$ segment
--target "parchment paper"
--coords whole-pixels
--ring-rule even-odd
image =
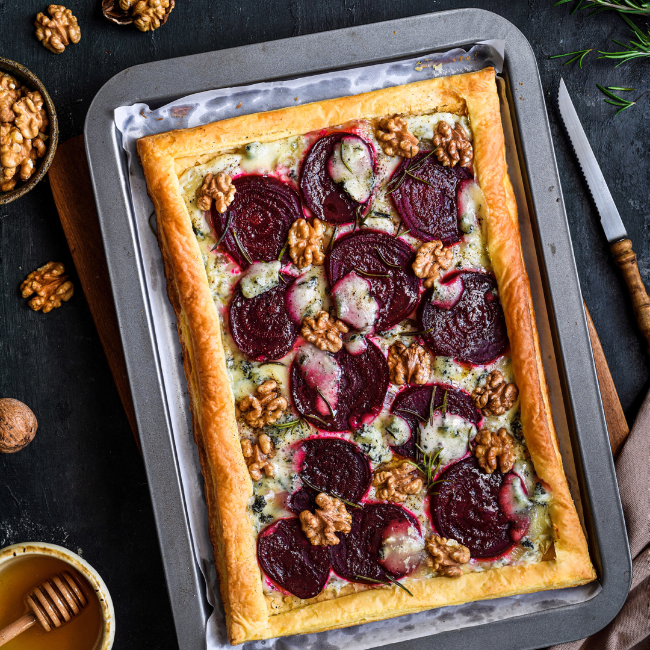
[[[242,114],[264,111],[365,92],[426,79],[472,71],[491,65],[502,72],[504,41],[485,41],[467,51],[460,49],[404,60],[283,81],[209,91],[181,98],[154,111],[143,103],[117,108],[114,117],[127,157],[133,212],[133,229],[144,263],[145,287],[153,318],[154,330],[175,442],[181,480],[193,538],[195,557],[206,580],[206,598],[215,609],[206,624],[206,642],[208,650],[230,648],[212,555],[200,465],[192,434],[187,391],[173,310],[167,299],[161,256],[149,222],[153,207],[147,195],[142,170],[137,161],[135,145],[138,138],[174,129],[192,127]],[[332,631],[245,644],[247,650],[277,649],[282,650],[321,648],[360,650],[585,601],[595,596],[600,588],[597,582],[581,587],[470,603]],[[531,227],[518,165],[507,103],[502,100],[509,167],[518,202],[525,258],[531,282],[554,411],[565,466],[574,497],[580,510],[575,468],[568,435],[566,419]]]

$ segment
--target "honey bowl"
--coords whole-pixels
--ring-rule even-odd
[[[111,650],[115,634],[115,612],[108,588],[96,570],[78,555],[61,546],[37,542],[29,542],[9,546],[0,550],[0,630],[28,611],[22,599],[32,589],[53,575],[73,569],[89,602],[77,617],[60,627],[47,632],[39,625],[35,625],[2,646],[2,650],[70,650]]]

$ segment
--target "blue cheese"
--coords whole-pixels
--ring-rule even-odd
[[[338,318],[349,324],[356,329],[364,331],[370,330],[376,321],[379,307],[377,302],[370,292],[370,282],[353,271],[340,280],[333,289],[333,294],[336,302]]]
[[[425,453],[435,453],[441,449],[439,458],[443,467],[451,462],[460,459],[467,453],[469,442],[477,435],[476,426],[457,415],[448,413],[443,417],[441,413],[435,412],[432,417],[425,423],[420,423],[420,446]]]
[[[242,294],[247,298],[253,298],[266,292],[275,287],[279,282],[279,272],[282,265],[278,260],[271,262],[255,262],[246,270],[241,279],[240,286]]]

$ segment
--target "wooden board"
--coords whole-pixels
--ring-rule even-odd
[[[110,283],[107,266],[84,147],[82,135],[59,144],[49,172],[50,184],[59,215],[78,275],[123,405],[139,448],[137,427]]]
[[[137,428],[112,296],[107,267],[84,148],[82,135],[59,144],[55,158],[49,172],[50,183],[61,221],[78,274],[123,404],[137,442]],[[596,331],[587,309],[589,330],[613,454],[617,456],[629,432],[628,426]]]

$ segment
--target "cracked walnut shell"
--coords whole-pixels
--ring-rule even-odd
[[[507,382],[499,370],[494,370],[488,375],[484,386],[477,386],[472,393],[473,400],[477,408],[481,410],[482,414],[487,417],[502,415],[512,408],[518,397],[518,389],[516,384]]]
[[[315,500],[318,507],[313,515],[308,509],[300,513],[299,517],[303,531],[312,545],[321,546],[337,545],[340,541],[335,532],[349,533],[351,529],[351,517],[342,501],[323,493],[319,493]]]
[[[418,154],[419,150],[417,138],[409,132],[407,123],[404,119],[398,116],[394,116],[389,118],[382,118],[379,123],[379,128],[376,129],[375,134],[385,154],[389,156],[394,156],[398,155],[407,158],[411,158]]]
[[[407,459],[392,467],[378,468],[374,474],[372,484],[376,489],[376,497],[381,500],[385,500],[395,502],[402,502],[406,500],[409,495],[414,495],[420,493],[424,486],[424,483],[420,472],[416,466]]]
[[[454,167],[457,163],[462,167],[469,167],[473,159],[473,150],[472,145],[469,141],[462,126],[458,122],[453,128],[446,122],[442,120],[438,122],[433,139],[436,155],[441,164],[446,167]]]
[[[28,275],[26,279],[20,286],[23,298],[34,296],[28,304],[35,311],[42,310],[43,313],[47,313],[53,309],[60,307],[63,301],[68,301],[74,293],[73,283],[63,274],[65,270],[64,265],[60,263],[49,262]]]
[[[262,428],[277,421],[281,417],[288,406],[287,400],[279,394],[277,382],[273,380],[268,380],[257,387],[255,395],[249,395],[245,397],[240,401],[238,406],[247,424],[253,428]]]
[[[453,539],[448,539],[434,534],[425,540],[425,549],[428,554],[426,561],[427,565],[440,574],[449,577],[459,577],[463,574],[460,565],[468,563],[471,558],[469,549]]]
[[[312,225],[307,220],[302,218],[298,219],[292,224],[288,235],[289,255],[294,264],[301,270],[311,265],[322,265],[324,261],[325,256],[322,250],[322,243],[324,231],[322,221],[314,216]]]
[[[429,242],[422,244],[417,253],[414,261],[412,265],[413,270],[416,276],[424,280],[424,287],[428,289],[434,286],[435,281],[440,277],[440,269],[446,270],[449,269],[453,261],[453,250],[450,248],[445,248],[440,240],[434,240]]]
[[[480,466],[486,473],[491,474],[497,467],[497,462],[501,473],[507,473],[512,469],[515,461],[514,444],[514,440],[505,428],[500,428],[496,434],[486,429],[480,430],[475,439],[476,446],[474,452]]]
[[[391,383],[398,385],[409,384],[416,384],[423,385],[427,383],[431,372],[431,358],[427,350],[421,345],[414,343],[408,348],[401,342],[397,341],[390,347],[387,361],[389,369]]]
[[[348,328],[342,321],[333,319],[328,312],[323,310],[318,313],[315,318],[305,318],[302,323],[301,332],[302,336],[309,342],[315,345],[320,349],[335,353],[339,351],[342,347],[343,343],[341,335],[348,332]]]
[[[38,426],[37,420],[31,409],[26,405],[18,400],[11,398],[2,398],[0,401],[0,453],[13,453],[22,449],[26,446],[34,439]]]
[[[271,438],[265,434],[258,435],[258,442],[254,445],[249,439],[242,439],[241,444],[242,452],[252,480],[258,481],[262,478],[262,473],[269,478],[274,476],[274,467],[270,461],[275,455],[275,449]]]
[[[231,176],[224,172],[219,172],[215,175],[209,173],[206,175],[201,186],[196,190],[197,208],[203,211],[210,211],[212,203],[214,199],[216,208],[219,213],[225,213],[229,205],[233,202],[236,191],[236,189],[232,182]]]
[[[66,9],[63,5],[59,5],[51,4],[46,11],[50,14],[50,18],[41,12],[37,14],[35,23],[36,29],[35,33],[37,38],[47,49],[56,54],[61,53],[65,50],[65,47],[71,43],[78,43],[81,36],[81,32],[76,19],[70,9]]]

